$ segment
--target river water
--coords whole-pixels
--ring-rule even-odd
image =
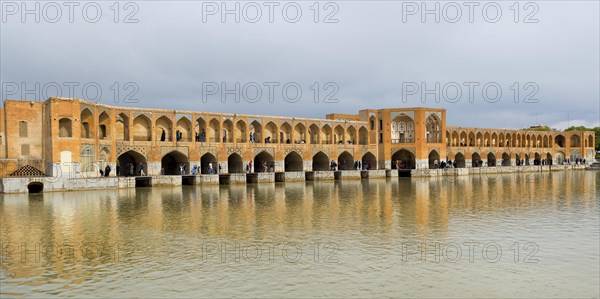
[[[36,296],[153,297],[376,297],[386,296],[417,297],[599,297],[600,269],[599,171],[575,171],[538,174],[511,174],[449,178],[412,178],[226,186],[178,187],[47,193],[40,195],[0,195],[1,249],[0,293],[2,297]]]

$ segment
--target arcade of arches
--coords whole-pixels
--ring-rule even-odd
[[[0,129],[0,142],[16,146],[0,147],[0,159],[36,159],[57,164],[70,163],[110,165],[113,170],[110,175],[139,175],[142,169],[146,175],[167,175],[190,174],[195,166],[201,174],[211,173],[327,171],[334,162],[339,170],[364,169],[374,170],[389,169],[426,169],[450,165],[457,168],[476,167],[500,167],[530,165],[552,165],[593,159],[595,134],[591,131],[539,131],[453,127],[446,124],[446,110],[433,108],[363,109],[354,114],[328,114],[324,119],[286,117],[120,107],[116,107],[75,99],[50,98],[44,102],[34,103],[8,100],[1,111],[4,121]],[[46,115],[41,112],[49,105],[52,111],[61,111],[60,115]],[[51,124],[47,139],[42,140],[43,126],[47,123]],[[98,167],[79,167],[82,172],[97,173]],[[52,146],[52,151],[41,151],[42,145]],[[52,152],[58,153],[69,152],[73,155],[48,155]],[[40,115],[34,119],[27,115]]]

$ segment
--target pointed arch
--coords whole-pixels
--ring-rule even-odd
[[[235,130],[236,140],[237,143],[243,143],[247,142],[247,134],[248,136],[247,130],[247,126],[245,121],[241,119],[236,122]]]
[[[142,114],[134,118],[133,123],[133,141],[151,141],[152,136],[151,131],[151,121],[146,115]]]
[[[274,171],[274,160],[272,155],[265,151],[262,151],[256,155],[254,159],[254,168],[255,172],[270,172]]]
[[[140,174],[139,170],[141,164],[147,170],[147,164],[145,156],[138,152],[133,150],[130,150],[124,153],[123,153],[117,157],[117,162],[116,171],[117,175],[122,176],[135,176]]]
[[[313,171],[325,171],[330,170],[330,166],[329,157],[324,153],[320,151],[313,155],[312,162],[312,167]]]
[[[81,138],[95,138],[94,134],[95,128],[95,124],[93,114],[88,108],[86,108],[81,111],[80,115],[81,129]]]
[[[269,121],[265,126],[265,132],[263,137],[266,144],[267,143],[277,143],[278,141],[278,128],[276,124],[272,121]]]
[[[368,133],[367,129],[363,126],[361,126],[358,132],[359,134],[359,144],[362,145],[366,145],[369,143],[368,140]]]
[[[116,130],[116,140],[129,140],[129,130],[130,126],[129,115],[128,117],[125,113],[121,113],[117,115],[116,124],[115,122]]]
[[[357,134],[357,132],[353,125],[350,125],[346,130],[346,143],[349,144],[357,144],[357,138],[356,140]]]
[[[111,124],[109,114],[104,111],[100,113],[98,120],[98,125],[99,123],[98,130],[98,138],[101,140],[109,139],[111,136]]]
[[[181,175],[189,173],[189,161],[187,156],[179,151],[175,150],[164,155],[161,160],[161,170],[162,174],[167,175]]]
[[[251,122],[250,125],[249,131],[254,135],[254,139],[256,143],[261,143],[264,141],[262,137],[262,126],[260,122],[256,120],[255,120]]]
[[[442,139],[442,132],[441,127],[442,129],[441,119],[434,114],[431,114],[426,120],[426,132],[427,142],[430,143],[440,143],[442,142],[441,137]]]
[[[209,121],[208,126],[208,130],[207,135],[209,142],[213,143],[217,143],[221,142],[220,134],[221,128],[219,120],[215,118],[213,118]]]
[[[331,127],[327,124],[326,124],[322,127],[321,131],[321,135],[322,135],[321,139],[321,143],[324,144],[332,144],[332,131]]]
[[[321,139],[320,136],[321,136],[319,127],[315,124],[311,124],[309,128],[310,144],[319,144]]]
[[[302,156],[295,151],[291,151],[291,152],[287,154],[284,160],[284,170],[285,172],[298,171],[303,171],[303,167],[304,165]]]
[[[391,156],[392,165],[392,169],[398,169],[396,168],[405,169],[414,169],[416,168],[416,164],[415,155],[409,151],[405,149],[401,149],[397,151]]]
[[[173,141],[173,123],[171,119],[169,117],[165,116],[160,116],[156,121],[155,126],[156,130],[155,134],[157,137],[157,141],[167,141],[165,142]]]
[[[465,168],[466,165],[465,160],[465,156],[461,153],[460,152],[456,154],[454,158],[456,166],[454,167],[459,168]]]
[[[346,151],[343,151],[338,157],[338,170],[349,170],[353,169],[354,160],[352,154]]]
[[[223,121],[223,126],[221,134],[221,141],[225,143],[233,143],[233,136],[234,128],[233,121],[229,119],[227,119]]]
[[[181,117],[177,122],[176,130],[180,132],[181,136],[181,141],[187,142],[191,142],[192,140],[192,124],[190,120],[186,117]]]
[[[362,164],[361,171],[362,169],[369,170],[373,170],[377,169],[377,160],[375,156],[370,152],[366,152],[362,157],[361,162],[361,166]]]
[[[218,163],[217,158],[211,153],[207,152],[201,156],[201,161],[200,170],[201,174],[216,174],[218,170]]]
[[[282,143],[291,144],[292,142],[292,129],[291,125],[287,122],[284,122],[281,126],[279,134],[279,142]]]
[[[244,167],[242,157],[237,153],[233,153],[229,155],[227,163],[228,167],[228,172],[231,173],[244,173]]]
[[[428,156],[429,168],[430,169],[434,169],[439,167],[440,163],[440,157],[439,153],[435,150],[431,150]]]
[[[294,143],[298,144],[303,143],[307,143],[306,134],[306,127],[301,123],[297,123],[294,127],[293,137]]]

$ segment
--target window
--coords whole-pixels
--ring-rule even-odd
[[[372,119],[370,122],[370,129],[373,130],[374,130],[375,127],[374,122]]]
[[[383,130],[383,124],[382,120],[379,120],[379,130]]]
[[[27,122],[23,121],[20,121],[19,124],[19,137],[28,137],[28,126]]]
[[[72,137],[72,123],[70,119],[66,118],[63,118],[59,120],[59,137]]]
[[[383,143],[383,133],[380,133],[379,136],[379,143]]]
[[[81,166],[82,172],[93,172],[94,170],[94,164],[93,166],[94,160],[93,161],[94,155],[94,153],[92,148],[88,147],[84,147],[82,150],[81,155]]]

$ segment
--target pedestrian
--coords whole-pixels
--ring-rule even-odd
[[[213,174],[213,166],[211,161],[208,165],[208,174]]]
[[[104,171],[104,176],[108,177],[111,171],[111,167],[107,164]]]
[[[140,176],[145,176],[144,167],[141,161],[139,165],[140,172]]]

